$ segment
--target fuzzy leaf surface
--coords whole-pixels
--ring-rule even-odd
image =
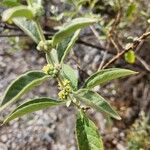
[[[77,18],[75,19],[74,19],[69,23],[66,25],[55,34],[53,38],[53,45],[56,45],[57,44],[67,37],[75,32],[76,30],[84,28],[96,22],[97,22],[97,20],[92,18]]]
[[[77,115],[76,126],[76,134],[78,145],[78,150],[104,150],[101,136],[100,135],[98,132],[98,130],[94,123],[81,111],[80,112],[79,111]]]
[[[58,56],[59,62],[63,63],[64,60],[67,55],[70,51],[74,45],[77,39],[80,32],[80,30],[77,30],[75,33],[69,36],[64,39],[62,39],[62,41],[58,44],[57,49]]]
[[[117,112],[116,112],[104,98],[97,93],[93,91],[86,89],[82,89],[78,91],[77,94],[74,95],[77,99],[81,101],[88,106],[89,106],[96,109],[98,111],[103,112],[116,119],[119,120],[121,119]]]
[[[40,41],[40,36],[39,36],[37,28],[35,24],[32,20],[27,20],[26,18],[22,17],[20,18],[14,18],[13,21],[19,28],[25,32],[28,36],[32,38],[32,40],[38,44]]]
[[[2,20],[4,21],[8,21],[14,18],[19,17],[24,17],[28,19],[32,19],[34,16],[34,14],[31,9],[30,9],[26,6],[20,5],[22,6],[16,6],[12,8],[10,8],[4,11],[2,15]]]
[[[92,75],[85,81],[84,88],[92,88],[98,85],[106,83],[110,81],[118,78],[127,76],[132,75],[138,73],[127,69],[113,68],[110,69],[107,69],[101,70],[97,72]]]
[[[7,89],[3,98],[0,106],[0,110],[4,109],[7,106],[18,99],[25,93],[29,91],[35,87],[35,86],[39,85],[45,81],[45,80],[49,77],[42,72],[40,71],[30,71],[20,76],[10,84],[10,85]]]
[[[74,69],[69,66],[70,65],[63,64],[62,67],[62,74],[65,78],[69,80],[73,89],[73,90],[77,90],[78,84],[78,79],[77,75],[74,70]]]
[[[6,123],[14,119],[30,113],[41,110],[42,109],[48,108],[49,107],[56,106],[60,105],[64,103],[63,101],[60,101],[45,97],[41,98],[38,98],[30,100],[19,106],[12,112],[8,115],[4,121],[4,123]]]

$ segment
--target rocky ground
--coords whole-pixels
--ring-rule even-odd
[[[34,149],[39,150],[76,150],[75,137],[74,138],[75,118],[75,110],[71,107],[69,108],[63,107],[52,108],[40,111],[34,113],[11,122],[8,124],[0,127],[0,150],[30,150]],[[129,101],[122,101],[127,93],[127,92],[118,90],[120,86],[116,81],[109,84],[104,87],[99,87],[94,90],[100,91],[102,95],[109,99],[111,103],[115,105],[120,112],[121,115],[124,116],[122,123],[121,122],[107,123],[102,114],[94,112],[93,110],[89,111],[89,114],[93,119],[98,126],[101,133],[105,142],[106,150],[127,150],[127,146],[125,142],[125,133],[126,123],[128,124],[133,118],[138,110],[137,104],[135,108],[129,105]],[[5,38],[0,38],[0,96],[4,95],[4,91],[11,81],[21,74],[31,69],[41,69],[45,62],[44,54],[37,52],[33,46],[29,48],[23,50],[19,50],[15,52],[12,50],[10,50],[10,41]],[[78,62],[80,66],[89,74],[96,70],[103,57],[104,53],[98,50],[93,48],[85,47],[82,45],[77,45],[75,51],[75,53],[70,55],[67,62],[69,62],[74,68],[78,67],[74,64]],[[55,81],[50,81],[45,83],[28,94],[15,104],[9,108],[5,109],[0,115],[0,120],[3,120],[4,116],[8,114],[12,110],[19,104],[26,99],[41,96],[48,96],[57,97],[57,89]],[[132,88],[126,88],[130,82],[129,83],[123,84],[122,88],[127,89],[130,93]],[[120,97],[121,93],[124,92],[124,96]],[[83,82],[82,79],[80,79],[80,82]],[[133,103],[137,102],[133,100]],[[78,61],[77,56],[79,59]]]
[[[0,127],[0,150],[5,150],[9,149],[14,150],[28,150],[34,149],[45,150],[43,149],[52,150],[75,150],[74,131],[74,117],[75,117],[73,108],[66,109],[65,107],[56,107],[58,108],[53,108],[41,111],[35,112],[35,113],[14,121],[7,125]],[[16,78],[19,74],[23,73],[30,69],[41,69],[45,63],[45,59],[38,54],[35,50],[25,51],[20,51],[13,53],[9,53],[8,51],[10,47],[6,39],[0,39],[0,49],[1,47],[0,56],[0,95],[3,95],[4,91],[11,81]],[[22,100],[31,98],[39,96],[49,96],[56,97],[57,89],[53,80],[48,83],[46,83],[35,90],[31,92],[22,98]],[[10,109],[6,108],[0,116],[1,121],[5,115],[16,107],[17,104],[10,107]],[[18,104],[22,101],[20,100]]]
[[[105,145],[105,150],[128,150],[126,138],[127,131],[139,116],[141,111],[145,111],[146,115],[150,116],[150,78],[149,73],[138,59],[135,64],[131,65],[127,64],[123,58],[111,66],[131,69],[140,72],[139,75],[121,80],[114,81],[102,87],[96,87],[95,90],[99,92],[114,106],[115,106],[122,118],[122,121],[108,120],[103,115],[92,110],[89,111],[89,115],[98,127],[102,135]],[[76,143],[74,134],[75,122],[75,110],[73,107],[67,108],[64,106],[53,108],[39,111],[11,122],[8,124],[0,127],[0,150],[76,150]],[[0,38],[0,99],[1,99],[9,83],[19,75],[31,69],[41,69],[46,62],[43,54],[35,50],[35,47],[31,41],[27,39],[28,45],[18,46],[18,37],[15,38]],[[80,77],[80,85],[89,73],[90,74],[96,71],[105,56],[107,61],[113,52],[108,51],[107,55],[102,49],[96,49],[79,42],[75,49],[74,53],[72,52],[67,61],[70,64],[76,69],[78,68],[76,64],[78,64],[85,71],[81,70],[78,73]],[[4,110],[0,115],[0,123],[8,113],[25,100],[35,97],[42,96],[46,96],[57,97],[58,90],[56,86],[56,82],[52,80],[33,90],[24,96],[15,104]],[[149,52],[150,43],[148,39],[147,39],[137,54],[142,58],[144,63],[149,67],[150,63],[150,50]],[[131,29],[127,29],[125,33],[129,33],[129,35],[140,35],[144,32],[140,25],[144,23],[140,20],[138,24],[135,23]],[[88,42],[96,46],[99,46],[99,42],[91,36],[86,36],[81,39]],[[60,12],[67,8],[61,5],[59,0],[55,0],[52,4],[60,5],[59,10]],[[46,9],[49,10],[51,6],[51,1],[46,0]],[[148,9],[149,0],[144,0],[145,3]],[[4,9],[0,8],[0,14]],[[4,30],[0,28],[0,33]],[[149,146],[148,148],[143,150],[150,150]],[[90,32],[87,29],[85,33]],[[106,46],[104,42],[104,47]]]
[[[41,150],[47,149],[45,150],[76,150],[76,147],[74,135],[75,111],[71,106],[71,108],[61,107],[52,108],[40,111],[34,113],[16,120],[4,126],[0,127],[0,150],[30,150],[34,149]],[[44,56],[39,54],[36,50],[32,49],[33,50],[23,50],[15,52],[11,51],[10,53],[10,44],[7,39],[0,38],[0,43],[1,47],[0,56],[0,95],[3,95],[4,91],[11,81],[16,78],[19,74],[23,73],[30,69],[41,69],[45,62]],[[49,96],[56,97],[57,93],[57,88],[54,81],[50,81],[49,83],[46,83],[35,90],[34,90],[25,96],[19,101],[11,107],[6,109],[1,113],[0,118],[2,120],[6,114],[7,114],[16,107],[19,103],[25,99],[27,99],[39,96]],[[82,66],[90,71],[87,72],[92,73],[92,68],[95,69],[95,64],[100,60],[100,55],[97,55],[94,59],[94,56],[97,52],[97,50],[94,50],[89,53],[85,55],[85,51],[79,54],[84,56],[82,62],[83,60]],[[93,116],[95,115],[95,120],[99,126],[102,130],[100,131],[104,133],[105,124],[105,120],[101,114],[97,113],[96,114],[93,111],[89,113]],[[113,128],[114,132],[118,132],[118,128]],[[74,64],[73,60],[68,61],[72,64]],[[118,144],[118,149],[121,150],[120,147]],[[112,140],[110,135],[109,139]],[[118,142],[114,140],[114,143]],[[89,63],[92,61],[94,63]]]

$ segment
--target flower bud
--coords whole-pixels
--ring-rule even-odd
[[[61,89],[61,90],[58,94],[59,98],[63,100],[68,98],[69,94],[71,93],[72,89],[70,85],[70,81],[69,80],[65,80],[64,79],[63,84],[62,86],[59,82],[58,85],[59,85],[59,89]]]
[[[42,41],[40,41],[37,47],[37,50],[42,51],[46,51],[44,52],[51,51],[52,47],[51,43],[53,42],[50,40],[48,40],[44,42]]]
[[[51,64],[47,64],[47,65],[42,68],[44,69],[42,69],[44,73],[49,75],[53,77],[57,77],[57,75],[59,71],[57,68],[56,68]]]

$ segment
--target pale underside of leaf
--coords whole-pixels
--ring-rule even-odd
[[[74,45],[79,35],[80,31],[80,29],[76,31],[68,44],[65,50],[64,51],[63,55],[61,59],[61,64],[62,64],[65,58],[70,51]]]
[[[35,21],[29,20],[25,19],[27,18],[21,17],[22,18],[17,17],[19,18],[14,18],[13,21],[18,27],[22,30],[30,37],[31,37],[32,40],[38,44],[40,41],[40,36],[39,36],[37,28],[34,22]]]
[[[21,17],[25,17],[29,19],[31,19],[35,16],[34,15],[31,9],[30,9],[26,6],[24,6],[20,5],[22,6],[18,6],[11,8],[10,8],[4,11],[2,15],[2,20],[4,21],[8,21],[14,18]]]
[[[62,28],[61,30],[54,35],[53,40],[53,45],[55,45],[59,43],[60,41],[61,43],[61,40],[67,37],[72,34],[77,30],[88,26],[98,21],[96,19],[88,18],[77,18],[73,20]]]
[[[51,60],[52,59],[56,64],[59,64],[58,55],[57,51],[54,49],[53,48],[49,54],[48,53],[46,53],[46,58],[48,63],[51,64],[52,64]],[[49,60],[49,55],[51,56],[51,59],[50,58]]]
[[[40,71],[30,71],[22,75],[11,83],[9,87],[7,89],[2,100],[0,108],[0,111],[7,107],[10,104],[14,102],[18,99],[25,93],[29,91],[34,88],[34,87],[39,85],[45,81],[45,80],[49,78],[49,76],[48,76],[42,72]]]
[[[58,59],[61,64],[62,64],[65,58],[70,51],[74,45],[77,39],[80,32],[80,29],[78,30],[73,34],[63,39],[62,40],[57,46]]]
[[[104,150],[101,136],[100,135],[98,132],[98,130],[94,123],[81,111],[80,112],[79,111],[77,115],[76,126],[76,134],[78,145],[78,150]]]
[[[76,98],[84,103],[89,106],[96,109],[98,111],[103,112],[118,120],[120,120],[121,119],[117,112],[116,112],[104,98],[97,93],[93,91],[85,89],[82,89],[78,91],[77,94],[74,95]]]
[[[61,40],[63,41],[59,42],[56,49],[57,49],[58,59],[60,63],[61,61],[65,51],[67,48],[67,47],[71,40],[74,34],[73,34],[69,36]]]
[[[4,123],[6,123],[14,119],[30,113],[41,110],[42,109],[49,108],[47,107],[57,106],[65,103],[62,101],[55,100],[50,98],[42,97],[44,98],[38,98],[31,100],[30,100],[19,106],[11,113],[10,113],[4,121]]]
[[[75,69],[72,69],[69,65],[63,64],[62,67],[62,74],[65,78],[69,80],[73,89],[73,90],[77,90],[78,83],[78,79],[77,75],[74,70]]]
[[[92,88],[98,85],[104,84],[109,82],[110,81],[118,78],[123,77],[134,74],[138,73],[127,69],[113,68],[110,69],[107,69],[101,70],[97,72],[92,75],[86,80],[84,86],[82,87],[87,88]]]

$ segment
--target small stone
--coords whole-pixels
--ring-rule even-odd
[[[16,148],[16,144],[13,142],[11,146],[12,149],[15,149]]]
[[[96,55],[94,58],[93,63],[95,63],[99,62],[100,58],[100,55]]]
[[[0,150],[8,150],[7,146],[5,146],[7,145],[0,142]]]
[[[113,141],[113,145],[114,143],[116,146],[117,142],[117,139],[114,139]]]
[[[112,132],[117,133],[118,132],[118,128],[114,127],[112,128]]]
[[[76,148],[72,146],[69,150],[76,150]]]
[[[13,128],[18,128],[19,126],[18,122],[16,122],[13,124]]]
[[[2,135],[1,138],[2,142],[6,142],[7,140],[7,136],[6,135]]]
[[[90,57],[88,56],[90,55],[85,55],[84,57],[84,61],[87,62],[89,62]]]
[[[120,137],[125,137],[125,133],[121,132],[120,135]]]
[[[116,147],[117,147],[117,150],[127,150],[125,146],[119,143],[118,143]]]
[[[48,141],[49,143],[53,140],[52,139],[47,133],[43,135],[45,136],[42,137],[42,139]]]

